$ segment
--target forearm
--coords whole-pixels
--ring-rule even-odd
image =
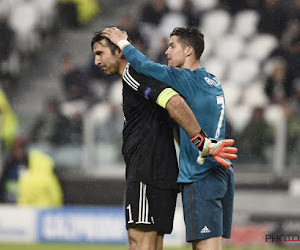
[[[176,79],[175,79],[169,75],[168,70],[166,66],[152,61],[145,55],[138,50],[133,46],[131,45],[126,45],[128,46],[124,46],[122,52],[126,59],[132,66],[136,71],[149,77],[155,78],[159,81],[163,82],[168,85],[172,87]]]
[[[168,101],[166,105],[166,109],[174,120],[182,127],[191,138],[198,134],[201,130],[201,128],[192,111],[181,96],[179,95],[175,95],[177,96],[174,96]]]

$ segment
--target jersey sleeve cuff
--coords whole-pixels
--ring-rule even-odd
[[[156,100],[156,103],[162,107],[165,108],[167,103],[173,96],[178,95],[178,93],[171,88],[167,88],[163,90],[159,95]]]

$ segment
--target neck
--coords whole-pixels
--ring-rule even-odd
[[[123,75],[123,73],[128,62],[126,61],[128,60],[122,59],[121,60],[119,66],[119,70],[118,74],[121,78]]]
[[[201,66],[199,60],[186,60],[182,67],[182,68],[186,68],[192,70],[192,71],[196,69],[201,68]]]

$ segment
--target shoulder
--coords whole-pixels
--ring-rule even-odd
[[[123,79],[127,81],[131,79],[132,80],[134,80],[138,82],[148,82],[149,80],[154,81],[155,81],[154,79],[147,76],[143,74],[138,73],[131,65],[128,65],[128,69],[126,71],[126,68],[123,75]]]
[[[177,73],[182,72],[184,74],[189,72],[193,72],[189,69],[176,67],[174,66],[165,66],[169,72],[173,73]]]
[[[123,74],[122,79],[124,84],[129,86],[135,90],[137,90],[141,87],[140,86],[145,84],[149,81],[147,77],[138,73],[135,69],[128,64],[125,69]]]
[[[142,75],[140,74],[129,64],[127,64],[127,66],[126,66],[123,74],[123,78],[125,81],[128,77],[137,78],[138,78]]]
[[[135,76],[137,76],[142,75],[136,71],[130,64],[127,65],[128,71],[127,72],[132,75]]]

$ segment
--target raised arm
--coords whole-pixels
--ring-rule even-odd
[[[185,75],[183,72],[184,70],[169,66],[156,63],[152,61],[146,56],[137,49],[127,40],[128,36],[126,32],[118,29],[119,28],[112,27],[104,30],[104,35],[112,41],[116,45],[121,49],[123,54],[127,60],[132,66],[135,70],[141,74],[151,77],[168,85],[178,91],[181,95],[186,96],[189,92],[193,92],[192,85],[186,85],[183,87],[182,83],[186,81]]]

